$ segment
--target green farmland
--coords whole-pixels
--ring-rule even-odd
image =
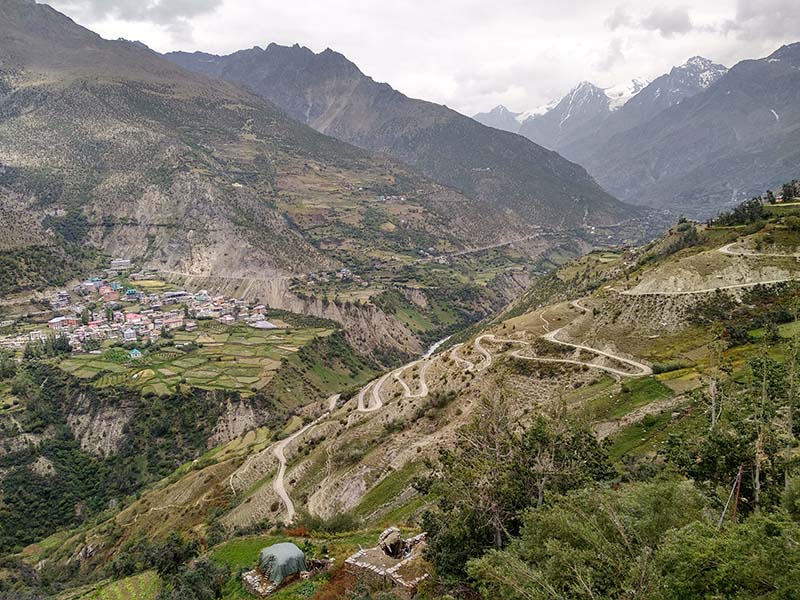
[[[128,385],[140,389],[144,393],[163,395],[175,392],[181,384],[208,390],[233,390],[248,395],[265,387],[272,379],[282,360],[294,354],[313,339],[330,335],[334,330],[320,327],[311,328],[260,330],[241,325],[227,327],[215,322],[204,322],[196,332],[177,331],[170,343],[141,349],[143,358],[131,359],[127,350],[117,347],[108,348],[104,353],[72,356],[60,362],[59,366],[77,378],[92,380],[97,387]]]

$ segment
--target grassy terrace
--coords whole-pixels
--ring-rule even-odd
[[[336,298],[342,301],[365,301],[387,289],[397,286],[412,288],[438,288],[445,282],[451,285],[473,285],[485,288],[496,276],[515,270],[523,270],[530,265],[531,259],[508,246],[453,256],[442,255],[447,264],[440,264],[433,258],[423,258],[419,255],[405,256],[389,253],[375,257],[375,263],[357,264],[347,258],[342,261],[350,265],[367,281],[367,287],[351,280],[340,280],[331,276],[327,282],[301,282],[296,284],[294,291],[332,301]]]
[[[161,395],[173,392],[182,384],[209,390],[218,389],[235,390],[247,395],[261,389],[271,381],[283,358],[291,356],[313,339],[331,334],[333,329],[315,328],[260,330],[240,325],[228,327],[215,322],[201,322],[200,328],[194,332],[176,331],[171,344],[151,349],[142,349],[144,356],[139,359],[130,359],[128,351],[118,347],[109,348],[102,354],[72,356],[62,361],[59,366],[80,379],[94,379],[95,386],[128,385],[141,389],[144,394],[149,392]]]
[[[157,574],[151,570],[146,572],[109,583],[103,584],[89,591],[61,596],[58,600],[154,600],[161,586],[160,580]]]
[[[622,384],[620,392],[615,394],[613,393],[599,394],[587,401],[583,410],[584,414],[592,420],[613,419],[619,418],[642,406],[668,398],[672,395],[672,391],[655,378],[651,377],[628,380]]]

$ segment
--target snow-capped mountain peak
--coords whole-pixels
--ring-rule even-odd
[[[709,59],[699,56],[694,56],[682,65],[673,68],[670,73],[670,77],[683,79],[685,81],[692,81],[702,89],[707,88],[725,74],[729,70],[725,66],[715,63]]]
[[[490,114],[505,115],[505,114],[512,115],[517,116],[515,115],[519,114],[512,111],[503,105],[496,105],[490,112],[489,110]]]
[[[521,124],[525,122],[528,118],[542,116],[554,108],[560,101],[560,99],[556,99],[530,110],[517,114],[516,119]]]
[[[649,81],[641,78],[636,78],[629,81],[603,89],[588,81],[582,81],[568,92],[564,97],[527,111],[518,114],[516,118],[519,123],[523,123],[530,118],[543,116],[554,109],[563,101],[568,105],[581,104],[591,101],[594,106],[598,106],[598,101],[602,98],[607,104],[609,110],[613,111],[618,109],[648,85]]]
[[[604,89],[606,95],[609,99],[609,108],[613,111],[621,108],[624,104],[648,85],[649,81],[645,79],[635,78],[631,80]]]

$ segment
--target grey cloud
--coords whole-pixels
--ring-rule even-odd
[[[94,20],[113,18],[130,21],[148,22],[160,25],[172,25],[178,21],[185,21],[194,17],[211,12],[222,4],[222,0],[65,0],[60,2],[53,2],[58,7],[62,7],[89,19]]]
[[[622,40],[619,38],[613,38],[610,43],[605,55],[597,62],[595,67],[603,71],[608,71],[615,65],[625,60],[625,56],[622,50]]]
[[[773,37],[783,35],[796,36],[800,26],[800,4],[795,0],[738,0],[735,18],[724,23],[723,31],[736,33],[738,37],[745,39],[757,39],[767,36]]]
[[[151,24],[165,29],[175,41],[186,43],[192,41],[192,26],[191,19],[212,12],[222,4],[223,0],[53,0],[54,8],[67,11],[82,20],[93,21],[101,21],[111,18],[124,21]]]
[[[688,33],[693,29],[693,25],[687,7],[677,7],[673,8],[663,7],[657,7],[647,16],[641,20],[640,25],[645,29],[659,32],[662,36],[667,38]]]
[[[606,19],[605,24],[610,30],[615,30],[621,27],[632,25],[632,20],[630,16],[626,5],[618,5],[610,16]]]

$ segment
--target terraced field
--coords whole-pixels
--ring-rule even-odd
[[[100,586],[81,595],[62,596],[59,600],[154,600],[160,588],[160,579],[154,571],[148,571],[143,573]]]
[[[78,378],[93,379],[97,387],[128,385],[138,388],[144,393],[163,395],[176,391],[181,384],[209,390],[217,389],[236,390],[245,395],[251,394],[267,385],[280,365],[282,359],[291,355],[315,338],[332,334],[332,329],[318,328],[259,330],[240,325],[227,327],[217,323],[205,323],[197,332],[176,331],[171,344],[149,351],[143,348],[144,356],[139,359],[130,359],[127,351],[121,348],[112,348],[99,355],[78,355],[63,360],[59,366]]]

